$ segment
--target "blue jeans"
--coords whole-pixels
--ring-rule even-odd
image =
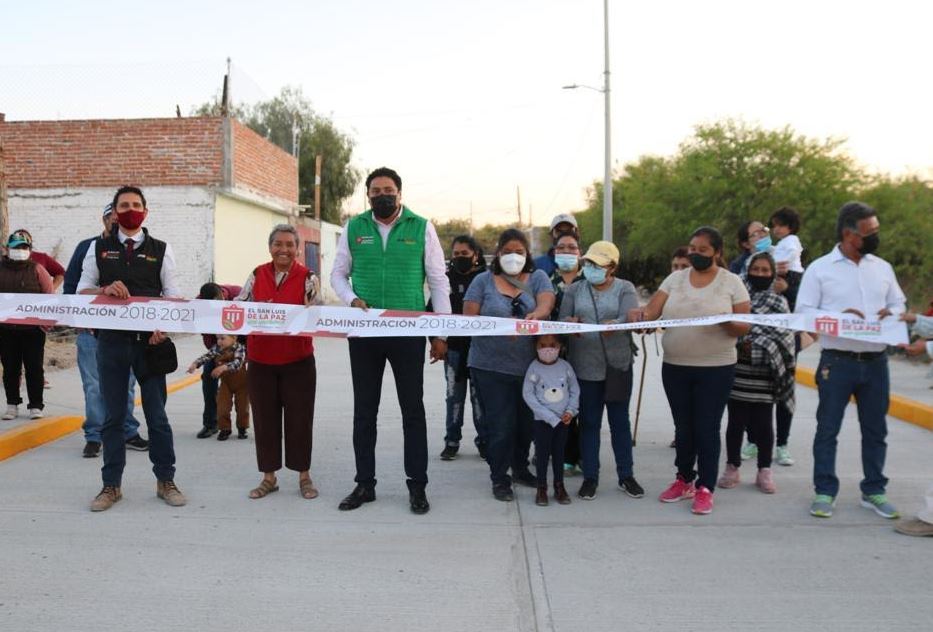
[[[105,409],[103,399],[101,395],[97,362],[98,340],[90,331],[83,330],[78,333],[76,342],[77,350],[77,361],[85,398],[85,420],[82,427],[87,442],[101,442],[101,430],[105,417]],[[136,380],[132,372],[129,377],[129,382],[124,425],[124,438],[128,439],[137,435],[140,423],[134,416]]]
[[[631,369],[625,372],[626,376],[622,402],[605,402],[605,381],[594,381],[578,380],[580,385],[581,455],[583,475],[585,479],[591,479],[598,482],[599,468],[600,436],[604,406],[607,412],[618,481],[633,475],[633,457],[632,436],[629,413],[629,403],[632,391],[633,377]]]
[[[813,445],[814,467],[813,481],[816,493],[835,497],[839,490],[839,481],[835,472],[837,441],[845,410],[851,396],[855,397],[861,433],[861,454],[864,477],[860,484],[861,493],[868,495],[884,493],[888,480],[883,473],[886,455],[886,414],[889,403],[889,374],[887,357],[883,354],[872,360],[861,361],[835,353],[831,350],[823,350],[816,373],[819,401],[816,415],[817,427]]]
[[[123,435],[126,401],[126,386],[131,370],[136,376],[140,385],[142,405],[149,434],[149,456],[157,481],[173,481],[175,472],[175,458],[172,432],[165,410],[167,396],[165,375],[148,375],[145,355],[148,344],[146,340],[140,340],[134,333],[103,330],[99,332],[97,358],[101,389],[106,411],[102,432],[103,459],[102,476],[104,485],[120,486],[125,465],[125,440]]]
[[[678,475],[688,482],[697,479],[697,485],[714,492],[717,479],[721,445],[720,431],[722,418],[733,384],[735,364],[713,367],[677,365],[662,363],[662,382],[668,399],[675,425],[676,468]]]
[[[211,377],[211,373],[216,366],[213,360],[208,360],[202,367],[201,382],[204,405],[202,416],[202,425],[206,428],[217,428],[217,405],[216,403],[219,386],[219,379]]]
[[[473,368],[470,375],[475,382],[487,423],[487,460],[493,485],[511,485],[511,479],[507,472],[511,466],[513,473],[528,469],[528,456],[533,435],[533,416],[523,399],[522,390],[524,377]]]
[[[473,422],[476,433],[475,445],[480,446],[487,444],[486,430],[480,401],[476,390],[475,381],[469,378],[469,370],[465,365],[465,353],[458,350],[448,350],[445,362],[446,392],[446,403],[447,407],[445,444],[451,446],[458,446],[462,438],[462,431],[464,412],[468,383],[472,408]]]

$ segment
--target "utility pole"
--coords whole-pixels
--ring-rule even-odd
[[[321,198],[322,164],[323,156],[319,153],[315,158],[315,173],[314,196],[314,213],[316,221],[321,219]]]
[[[518,222],[517,227],[521,227],[522,223],[521,204],[520,187],[517,187],[517,210]]]
[[[604,62],[605,66],[603,91],[605,102],[604,106],[605,126],[604,184],[603,225],[603,240],[613,242],[613,207],[611,157],[610,74],[609,47],[609,23],[608,0],[604,0]]]

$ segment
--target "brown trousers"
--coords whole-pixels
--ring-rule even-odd
[[[231,430],[231,414],[235,401],[236,417],[236,425],[238,429],[245,429],[249,427],[250,414],[249,409],[249,394],[247,384],[247,372],[245,368],[229,373],[221,374],[217,398],[217,411],[218,429],[223,430]]]
[[[316,382],[316,368],[314,355],[293,363],[279,365],[265,364],[253,361],[248,361],[248,382],[249,398],[253,413],[258,468],[260,472],[275,472],[282,468],[282,444],[284,427],[285,465],[288,469],[300,472],[310,470],[312,446],[312,435]]]

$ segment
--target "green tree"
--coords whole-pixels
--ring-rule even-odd
[[[286,86],[272,99],[249,106],[235,106],[232,115],[285,151],[294,154],[294,143],[297,130],[299,178],[299,203],[312,205],[314,199],[315,157],[322,154],[321,199],[321,215],[323,220],[337,223],[341,221],[342,203],[352,195],[361,178],[359,171],[350,165],[355,141],[348,135],[338,129],[330,118],[317,114],[299,87]],[[194,115],[220,115],[219,96],[195,109]]]
[[[843,142],[837,139],[815,140],[797,134],[790,129],[768,130],[729,120],[719,123],[698,126],[693,136],[684,142],[673,157],[643,157],[633,164],[626,165],[622,175],[613,182],[614,238],[621,245],[627,265],[645,267],[636,262],[648,259],[656,261],[654,273],[636,281],[652,286],[663,277],[670,252],[687,241],[692,231],[700,225],[711,225],[721,229],[727,241],[727,258],[736,255],[735,234],[740,224],[753,218],[765,222],[773,211],[786,204],[800,210],[804,222],[800,236],[810,257],[823,253],[833,242],[832,228],[838,207],[853,196],[865,179],[864,174],[841,149]],[[591,191],[588,209],[578,216],[585,242],[598,238],[603,188],[596,183]]]

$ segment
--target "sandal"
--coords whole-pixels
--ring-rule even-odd
[[[270,482],[264,478],[259,485],[249,492],[249,499],[259,499],[264,497],[273,492],[278,491],[279,488],[276,482]]]
[[[299,479],[299,486],[300,492],[303,498],[308,500],[316,498],[319,494],[318,490],[314,486],[312,481],[309,477],[308,479]]]

